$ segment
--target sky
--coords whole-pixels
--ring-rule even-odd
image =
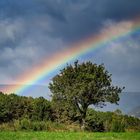
[[[111,0],[26,0],[22,1],[18,0],[0,0],[0,86],[0,90],[5,88],[6,89],[7,85],[13,86],[18,84],[25,85],[26,83],[21,82],[18,77],[27,73],[29,76],[33,69],[37,69],[43,61],[53,61],[53,56],[54,56],[66,49],[71,49],[75,43],[78,43],[92,36],[97,35],[111,27],[115,30],[122,30],[127,27],[130,30],[133,26],[135,18],[140,19],[140,0],[131,1],[133,0],[119,0],[115,1]],[[130,92],[131,94],[140,92],[140,30],[137,31],[132,33],[121,39],[110,41],[106,46],[101,49],[83,54],[72,60],[72,62],[78,59],[80,62],[87,61],[91,61],[98,64],[104,63],[105,67],[112,75],[113,85],[125,86],[125,92]],[[48,84],[51,80],[63,67],[65,65],[55,68],[53,72],[45,76],[43,80],[39,83],[30,86],[33,87],[23,92],[22,95],[31,96],[43,96],[49,98],[50,92],[48,88]],[[136,102],[134,98],[132,102]],[[71,64],[71,61],[66,62]],[[129,97],[128,102],[131,100]],[[140,101],[140,96],[138,102]]]

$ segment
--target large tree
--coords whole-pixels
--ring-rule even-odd
[[[114,103],[118,104],[119,98],[119,93],[121,93],[123,88],[121,88],[117,86],[113,86],[112,84],[111,75],[105,68],[103,64],[101,65],[94,64],[91,62],[84,62],[80,64],[79,64],[77,60],[73,65],[67,65],[67,67],[60,71],[60,73],[53,78],[51,83],[50,83],[49,87],[52,93],[52,100],[56,102],[56,103],[61,101],[69,103],[72,107],[72,105],[76,108],[80,115],[80,119],[81,127],[85,129],[85,123],[86,113],[89,106],[92,105],[103,107],[106,103],[107,102]]]

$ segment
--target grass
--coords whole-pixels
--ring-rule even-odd
[[[96,133],[72,132],[0,132],[0,140],[140,140],[140,133],[133,132],[127,133],[129,132],[123,133]]]

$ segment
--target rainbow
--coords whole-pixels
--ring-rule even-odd
[[[97,49],[104,48],[109,43],[115,40],[122,39],[123,37],[127,37],[129,35],[138,31],[140,31],[140,20],[138,19],[136,19],[131,22],[130,21],[122,22],[118,23],[114,25],[111,25],[107,27],[102,30],[96,35],[94,35],[84,40],[72,45],[68,48],[64,50],[62,51],[64,52],[59,52],[55,54],[48,59],[48,58],[44,60],[44,62],[38,66],[22,74],[22,76],[18,77],[18,81],[23,84],[21,85],[17,85],[11,88],[12,87],[7,87],[6,90],[8,94],[13,93],[19,94],[38,82],[39,81],[45,77],[47,77],[51,72],[55,70],[59,67],[62,66],[68,62],[73,60],[77,58],[82,55],[92,51],[93,52],[97,50]],[[22,85],[25,84],[24,86]]]

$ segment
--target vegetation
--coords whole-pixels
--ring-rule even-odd
[[[63,107],[58,105],[59,106],[54,105],[54,103],[47,100],[42,97],[36,98],[26,97],[14,95],[15,94],[8,95],[1,93],[0,94],[0,131],[7,131],[5,130],[14,131],[47,131],[81,131],[79,124],[79,118],[74,116],[75,113],[76,115],[76,111],[72,109],[70,111],[64,108],[60,108]],[[114,132],[135,131],[140,131],[140,119],[125,115],[122,115],[120,111],[110,112],[104,112],[96,111],[91,108],[87,109],[87,114],[85,119],[86,125],[86,129],[87,131],[106,132]],[[72,115],[69,114],[72,113]]]
[[[119,94],[122,90],[121,88],[112,86],[111,83],[111,76],[105,69],[103,65],[97,65],[90,62],[79,64],[76,61],[74,65],[75,66],[69,65],[61,71],[61,73],[54,77],[50,84],[50,88],[52,92],[52,100],[50,101],[42,97],[36,98],[20,96],[13,94],[7,95],[0,92],[0,131],[55,131],[81,131],[81,126],[85,131],[96,132],[120,132],[135,131],[140,132],[140,119],[125,115],[123,115],[119,109],[114,112],[104,112],[96,111],[92,108],[89,108],[89,105],[99,106],[103,107],[106,102],[116,103],[117,104],[119,100]],[[0,133],[1,135],[6,133]]]
[[[83,129],[85,129],[86,121],[85,122],[86,116],[86,114],[89,106],[92,105],[103,107],[104,106],[106,102],[115,103],[117,104],[119,100],[119,92],[120,94],[122,90],[121,88],[116,86],[116,87],[111,84],[111,74],[107,71],[103,65],[97,65],[90,62],[83,63],[79,65],[77,60],[72,67],[72,65],[67,65],[67,67],[62,70],[61,70],[60,74],[56,75],[53,79],[52,82],[49,87],[52,93],[52,99],[54,102],[60,106],[59,102],[66,104],[67,109],[68,108],[73,106],[73,110],[74,108],[77,113],[76,116],[78,116],[79,120],[80,123]]]

